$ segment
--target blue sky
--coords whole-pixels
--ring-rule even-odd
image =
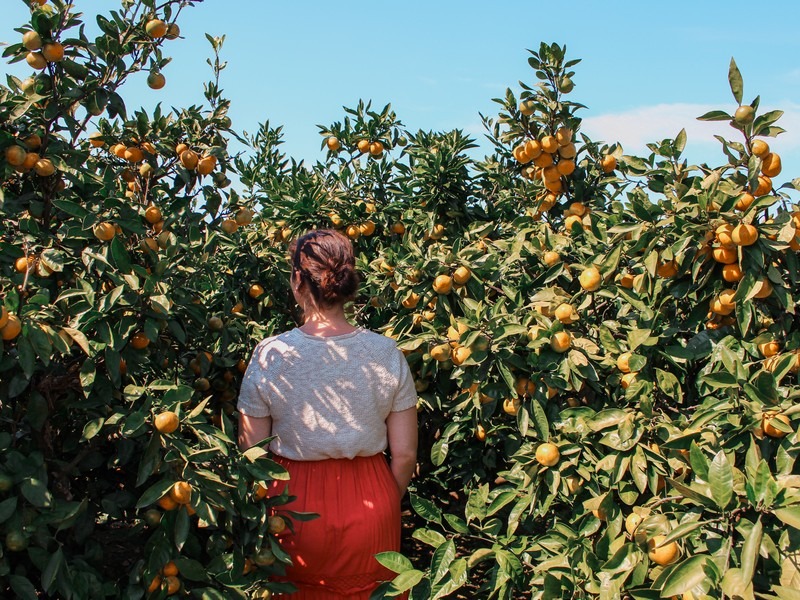
[[[285,126],[285,150],[294,157],[314,161],[322,156],[317,126],[343,118],[342,105],[354,106],[362,97],[381,107],[389,101],[409,130],[462,128],[482,140],[479,112],[491,115],[498,111],[491,99],[502,95],[506,87],[519,92],[518,80],[535,83],[525,52],[542,41],[566,44],[570,57],[581,58],[571,98],[586,105],[583,128],[592,138],[622,142],[627,153],[646,153],[644,143],[675,136],[682,126],[689,132],[688,159],[716,164],[723,158],[713,134],[736,135],[726,124],[700,124],[694,118],[713,107],[734,111],[735,105],[726,82],[729,59],[735,57],[745,79],[745,101],[760,93],[763,107],[787,111],[780,124],[789,131],[770,144],[783,158],[784,170],[778,182],[800,174],[800,38],[794,29],[800,9],[794,0],[776,0],[768,4],[769,14],[750,2],[595,2],[575,0],[569,3],[445,1],[365,2],[277,2],[262,0],[208,0],[184,12],[180,21],[184,38],[168,43],[166,52],[175,60],[164,69],[168,86],[159,92],[148,90],[141,75],[130,82],[124,94],[129,106],[181,106],[202,101],[202,85],[211,71],[205,63],[211,49],[203,34],[227,35],[222,57],[230,63],[221,83],[232,103],[231,115],[235,129],[252,131],[264,120]],[[0,41],[19,39],[12,27],[27,20],[25,3],[17,1],[5,8]],[[116,0],[75,0],[91,24],[97,5],[116,7]],[[26,67],[2,66],[3,71],[27,75]]]

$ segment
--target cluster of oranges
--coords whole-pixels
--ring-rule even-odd
[[[376,140],[372,141],[368,139],[360,139],[356,145],[357,150],[362,154],[370,156],[374,158],[382,158],[385,148],[383,142]],[[341,142],[337,136],[329,136],[326,140],[326,145],[329,151],[334,153],[339,151],[342,146]]]
[[[55,173],[56,169],[54,164],[51,160],[40,155],[40,151],[42,146],[42,138],[37,134],[31,134],[21,141],[21,144],[14,143],[6,148],[4,154],[7,164],[12,167],[19,173],[27,173],[33,170],[39,177],[47,177],[51,176]]]
[[[9,341],[14,339],[21,333],[22,325],[21,321],[17,315],[9,312],[4,306],[0,306],[0,338],[5,341]]]
[[[23,34],[22,44],[28,52],[26,56],[26,61],[29,66],[36,70],[44,70],[51,63],[57,63],[63,61],[65,56],[65,50],[63,45],[58,41],[51,39],[45,39],[44,41],[38,32],[31,30]]]
[[[575,171],[576,166],[575,159],[577,152],[576,146],[573,142],[573,131],[566,127],[561,127],[552,135],[546,135],[538,139],[532,138],[524,141],[515,147],[512,152],[515,159],[522,165],[529,165],[522,168],[521,173],[524,178],[531,180],[542,180],[546,190],[556,195],[562,192],[565,188],[561,177],[567,177]]]

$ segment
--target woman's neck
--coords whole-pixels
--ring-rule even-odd
[[[352,332],[358,328],[350,324],[345,317],[343,308],[342,306],[326,310],[324,309],[311,311],[306,315],[304,323],[300,328],[303,332],[311,335],[330,336],[340,335]]]

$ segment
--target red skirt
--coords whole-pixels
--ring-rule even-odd
[[[298,592],[290,595],[275,595],[286,600],[367,600],[379,582],[393,579],[395,574],[378,563],[373,555],[386,551],[400,551],[400,494],[384,454],[374,456],[316,461],[296,461],[280,457],[274,457],[289,473],[290,481],[273,481],[269,495],[278,494],[288,485],[289,493],[298,498],[285,507],[290,510],[317,513],[321,517],[308,521],[294,521],[294,534],[287,529],[280,537],[281,545],[292,558],[293,566],[287,568],[286,579],[298,587]]]

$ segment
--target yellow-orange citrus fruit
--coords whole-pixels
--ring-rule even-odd
[[[550,267],[560,262],[560,256],[557,252],[553,251],[546,251],[543,256],[543,262],[549,267]]]
[[[573,136],[573,132],[570,128],[566,127],[560,127],[556,132],[555,136],[559,146],[565,146],[572,142]]]
[[[47,61],[41,52],[29,52],[26,56],[26,61],[28,65],[32,68],[36,70],[44,70],[47,66]]]
[[[167,494],[161,498],[157,502],[158,506],[167,511],[175,510],[179,506],[178,503],[173,500],[169,494]]]
[[[163,434],[168,434],[174,432],[179,426],[179,420],[177,414],[171,411],[164,411],[156,415],[154,424],[158,431]]]
[[[430,351],[430,356],[435,360],[442,362],[447,360],[450,358],[452,349],[449,343],[443,343],[435,345]]]
[[[25,162],[28,153],[20,146],[16,145],[11,145],[5,149],[5,159],[8,164],[14,167],[21,167]]]
[[[567,233],[572,233],[574,225],[578,225],[580,228],[583,228],[583,224],[580,216],[571,214],[567,216],[564,222],[564,227]]]
[[[642,516],[636,513],[630,513],[625,520],[625,529],[630,535],[634,535],[634,534],[643,520]]]
[[[751,147],[751,151],[753,155],[757,156],[762,158],[770,153],[770,148],[767,142],[757,139],[752,141]]]
[[[146,33],[152,38],[160,38],[165,36],[168,30],[168,26],[163,20],[159,19],[152,19],[147,22],[145,27]]]
[[[550,342],[550,346],[552,350],[558,353],[566,352],[571,346],[572,341],[571,336],[567,331],[558,331],[551,336]]]
[[[637,372],[626,372],[622,377],[620,381],[621,387],[624,389],[626,389],[632,385],[636,380]]]
[[[180,157],[182,153],[190,149],[188,145],[185,143],[178,143],[175,148],[175,152],[176,156]]]
[[[459,346],[452,351],[451,357],[454,365],[458,366],[464,363],[471,355],[471,349],[466,346]]]
[[[64,58],[65,54],[63,45],[57,42],[49,42],[44,44],[41,51],[43,56],[47,62],[61,62]]]
[[[34,164],[34,169],[37,174],[42,177],[49,177],[55,173],[55,167],[51,160],[46,158],[41,158]]]
[[[8,323],[10,315],[6,308],[4,306],[0,306],[0,329],[4,328]]]
[[[94,226],[93,231],[96,238],[101,241],[109,241],[115,237],[116,231],[114,224],[107,222],[101,222]]]
[[[365,153],[369,152],[370,147],[370,143],[369,140],[363,139],[359,140],[357,144],[357,148],[361,153]]]
[[[179,570],[177,566],[173,561],[168,561],[161,570],[161,574],[165,576],[176,576],[179,574]]]
[[[252,221],[254,215],[253,211],[247,208],[240,208],[236,213],[234,218],[237,224],[243,226],[249,225]]]
[[[30,51],[34,51],[38,50],[42,48],[42,40],[39,34],[35,31],[29,31],[23,34],[22,43],[25,48]]]
[[[453,280],[456,285],[464,285],[470,279],[471,275],[471,271],[468,267],[460,266],[454,271],[453,276]]]
[[[536,156],[533,160],[533,164],[537,167],[544,168],[554,164],[553,155],[548,153],[543,152]]]
[[[503,410],[506,414],[513,415],[517,414],[521,405],[521,402],[519,398],[506,398],[503,402]]]
[[[21,333],[22,327],[22,323],[18,316],[14,314],[8,314],[7,322],[0,330],[0,336],[5,341],[9,341],[14,339]]]
[[[579,319],[572,305],[568,303],[562,303],[555,309],[554,316],[563,324],[569,324]]]
[[[724,264],[732,264],[738,261],[737,254],[736,250],[729,248],[721,247],[717,247],[712,250],[712,255],[715,261]]]
[[[584,270],[579,277],[579,281],[582,288],[587,291],[595,291],[600,287],[602,280],[599,270],[596,267],[592,266]]]
[[[365,221],[359,225],[359,231],[362,236],[368,237],[374,234],[376,227],[375,223],[372,221]]]
[[[605,155],[601,160],[600,165],[603,172],[607,174],[613,172],[617,167],[617,159],[612,155]]]
[[[779,175],[782,169],[781,158],[777,153],[771,152],[762,158],[762,174],[769,177],[775,177]]]
[[[15,264],[15,270],[19,273],[25,273],[29,269],[33,268],[35,261],[35,255],[29,255],[29,256],[16,259]]]
[[[349,225],[346,229],[346,234],[349,238],[354,240],[360,237],[361,233],[360,229],[358,225]]]
[[[391,226],[391,230],[394,234],[401,235],[405,233],[406,228],[404,223],[400,222],[394,222]]]
[[[148,337],[142,332],[137,332],[131,336],[130,341],[131,347],[137,350],[140,350],[145,348],[149,345],[150,341]]]
[[[765,277],[756,283],[756,292],[754,297],[758,299],[764,299],[770,296],[773,291],[773,287],[770,281]]]
[[[558,153],[561,158],[566,159],[574,159],[577,153],[577,149],[574,143],[569,143],[560,147],[559,148]]]
[[[160,589],[162,582],[161,576],[157,574],[151,581],[147,588],[148,593],[153,593]]]
[[[742,223],[734,228],[731,234],[731,238],[734,244],[741,246],[749,246],[755,243],[758,238],[758,231],[754,225]]]
[[[632,355],[630,352],[625,352],[620,355],[617,359],[616,364],[618,369],[623,373],[630,373],[631,371],[629,364],[630,359]]]
[[[414,292],[412,292],[402,300],[401,303],[404,308],[411,309],[415,308],[417,306],[420,299],[420,295]]]
[[[187,504],[191,501],[192,487],[187,481],[179,481],[174,483],[169,493],[171,498],[179,505]]]
[[[326,141],[326,145],[329,151],[334,152],[338,151],[341,147],[341,144],[339,140],[336,136],[329,136]]]
[[[766,358],[774,356],[779,352],[780,348],[780,344],[775,341],[769,341],[758,344],[758,349],[762,356]]]
[[[384,145],[380,141],[376,141],[369,144],[369,154],[375,157],[378,157],[382,155],[384,150]]]
[[[449,294],[452,288],[453,279],[448,275],[443,274],[436,277],[433,283],[433,290],[439,294]]]
[[[484,427],[480,424],[479,423],[476,427],[475,432],[475,437],[480,441],[484,441],[486,438],[486,432]]]
[[[149,205],[145,211],[145,218],[148,223],[154,224],[162,220],[162,214],[160,210],[157,206],[153,205]]]
[[[554,443],[547,442],[538,446],[535,453],[535,458],[542,466],[551,467],[557,464],[560,459],[560,452],[558,448]]]
[[[543,151],[549,154],[553,154],[558,151],[559,145],[555,137],[551,135],[546,135],[539,141]]]
[[[630,273],[622,273],[619,278],[619,284],[623,287],[627,289],[631,289],[634,284],[634,275]]]
[[[520,113],[526,116],[529,116],[533,114],[535,110],[535,103],[531,100],[526,100],[519,103],[519,109]]]
[[[677,274],[678,268],[677,263],[673,260],[658,264],[657,273],[659,277],[665,278],[669,278],[673,277]]]
[[[156,90],[160,90],[165,86],[166,82],[166,78],[162,73],[158,72],[151,72],[147,78],[147,83],[149,88]]]
[[[762,196],[767,194],[771,192],[772,188],[772,182],[770,177],[763,174],[758,176],[758,184],[756,190],[752,193],[756,196]]]
[[[265,292],[264,288],[258,284],[254,284],[249,287],[248,294],[252,299],[257,299],[262,296]]]
[[[164,582],[167,586],[167,596],[176,594],[180,591],[181,587],[181,583],[180,579],[176,576],[168,576],[164,578]]]
[[[529,139],[525,144],[525,152],[530,158],[530,160],[534,160],[541,156],[543,151],[541,145],[538,140],[534,139]]]
[[[165,36],[166,39],[171,40],[177,39],[180,35],[180,26],[176,23],[172,23],[168,25],[168,27]]]
[[[727,282],[733,283],[741,280],[743,276],[743,273],[740,266],[736,263],[732,263],[723,265],[722,272],[723,279]]]
[[[776,414],[773,412],[763,413],[762,420],[762,430],[765,435],[774,438],[783,438],[787,433],[777,428],[773,423],[776,421],[780,421],[786,425],[790,425],[790,420],[788,416],[781,414]]]
[[[656,535],[648,541],[648,555],[650,560],[661,566],[665,566],[673,563],[680,557],[680,550],[677,542],[673,541],[663,545],[662,544],[666,537],[665,535]]]
[[[279,534],[283,532],[286,528],[286,521],[281,517],[277,515],[273,515],[268,518],[268,529],[269,533],[274,534]]]
[[[199,159],[198,155],[192,149],[187,149],[180,154],[179,159],[182,165],[188,170],[193,170],[197,167]]]
[[[217,158],[212,155],[207,155],[198,160],[196,169],[197,173],[201,175],[208,175],[213,171],[217,164]]]

